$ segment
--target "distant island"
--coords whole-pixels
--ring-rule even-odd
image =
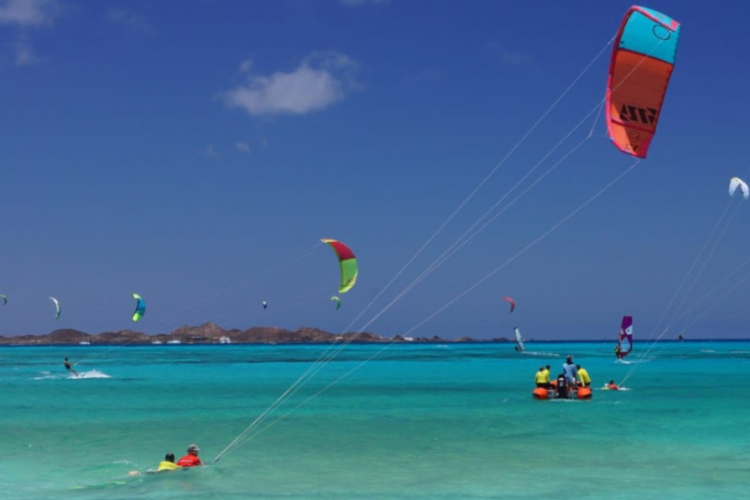
[[[354,343],[459,343],[475,342],[479,343],[510,342],[505,338],[498,338],[487,340],[477,340],[464,336],[454,339],[444,339],[437,336],[429,337],[406,337],[399,335],[390,338],[382,337],[376,334],[367,332],[352,332],[341,334],[336,334],[310,327],[302,327],[293,331],[277,327],[254,327],[244,330],[235,329],[225,330],[211,322],[198,326],[182,326],[170,333],[150,335],[140,332],[129,330],[91,334],[73,329],[59,329],[45,335],[0,335],[0,345],[39,346],[80,344],[87,345],[130,345],[175,344],[201,345],[210,344],[289,344],[312,343],[326,344],[342,341]]]

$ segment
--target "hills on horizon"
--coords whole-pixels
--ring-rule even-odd
[[[390,338],[382,337],[372,332],[349,332],[342,334],[335,334],[311,327],[301,327],[294,331],[278,327],[267,327],[255,326],[245,330],[235,329],[226,330],[214,323],[209,322],[198,326],[181,326],[170,333],[150,335],[132,330],[124,330],[91,334],[73,329],[59,329],[45,335],[0,335],[0,345],[58,345],[88,343],[92,345],[120,345],[125,344],[140,345],[178,341],[182,344],[218,344],[222,343],[249,344],[331,343],[342,340],[355,343],[380,343],[403,342],[433,343],[458,342],[510,342],[504,338],[486,340],[476,340],[466,336],[453,339],[444,339],[437,336],[412,338],[399,335]]]

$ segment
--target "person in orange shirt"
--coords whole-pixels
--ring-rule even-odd
[[[198,456],[200,450],[197,445],[191,444],[187,450],[187,454],[179,459],[179,461],[175,464],[181,467],[191,467],[204,465]]]

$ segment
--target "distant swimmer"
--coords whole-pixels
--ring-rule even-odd
[[[198,456],[200,450],[197,445],[191,444],[187,450],[187,455],[181,457],[177,463],[177,466],[186,467],[191,467],[204,465]]]
[[[614,382],[613,380],[610,380],[606,388],[610,390],[618,390],[619,388]]]
[[[156,472],[168,471],[175,470],[181,467],[175,463],[175,455],[170,452],[165,455],[164,461],[160,462]]]
[[[67,371],[72,372],[77,378],[78,374],[78,373],[71,367],[78,363],[75,363],[71,364],[68,359],[67,356],[64,361],[64,365]]]

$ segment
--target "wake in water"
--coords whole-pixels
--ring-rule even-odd
[[[33,378],[33,380],[68,379],[87,379],[108,378],[112,378],[107,374],[94,369],[89,371],[79,372],[77,376],[71,373],[54,373],[47,371],[43,371],[41,375]]]
[[[539,357],[562,357],[558,354],[554,353],[542,352],[524,351],[522,354]]]
[[[94,369],[89,371],[81,372],[78,373],[79,376],[71,375],[66,378],[75,379],[86,379],[107,378],[111,378],[110,376],[104,373]]]
[[[622,364],[626,365],[641,364],[649,362],[651,360],[645,359],[639,359],[629,360],[627,361],[623,359],[617,359],[616,361],[615,359],[615,364]]]

